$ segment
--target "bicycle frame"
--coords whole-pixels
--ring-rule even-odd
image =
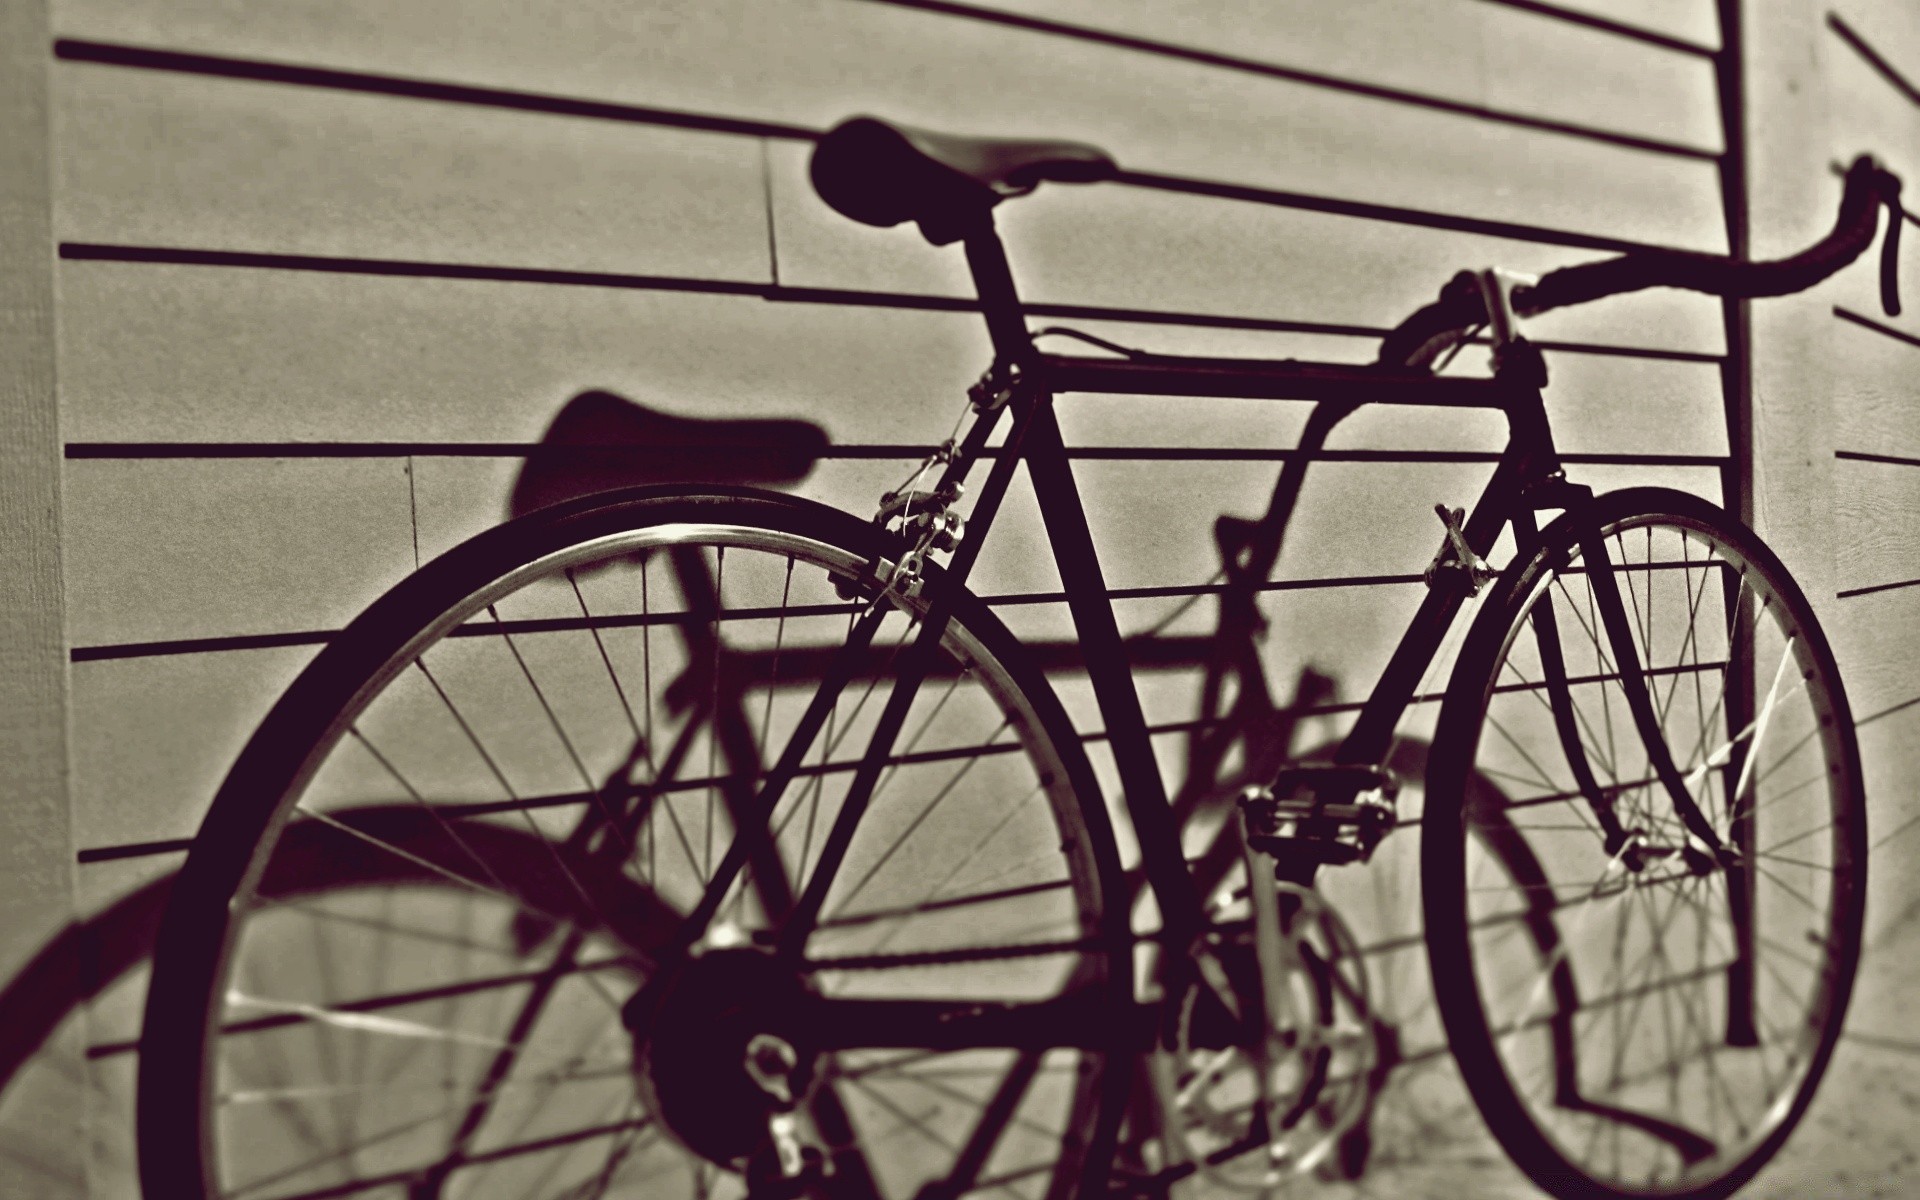
[[[999,366],[1017,379],[1008,403],[1015,422],[970,520],[969,543],[985,536],[1012,471],[1023,462],[1029,472],[1123,784],[1125,802],[1141,846],[1142,866],[1163,918],[1162,939],[1181,949],[1206,925],[1203,903],[1180,852],[1179,832],[1126,658],[1125,650],[1053,408],[1055,396],[1076,392],[1329,402],[1337,418],[1366,403],[1482,408],[1503,411],[1509,423],[1509,444],[1462,527],[1474,555],[1484,556],[1510,521],[1525,545],[1534,532],[1533,511],[1574,504],[1586,491],[1566,482],[1548,428],[1540,386],[1545,377],[1536,351],[1520,342],[1506,347],[1493,378],[1443,378],[1348,364],[1154,355],[1150,358],[1106,359],[1043,352],[1033,343],[998,235],[988,225],[965,242]],[[1339,764],[1375,764],[1386,756],[1395,729],[1473,585],[1462,571],[1435,572],[1430,589],[1334,756]],[[1297,882],[1311,882],[1312,862],[1282,862],[1282,871]],[[956,559],[948,575],[970,566]]]
[[[1425,597],[1333,757],[1336,765],[1375,766],[1388,756],[1396,728],[1461,608],[1478,587],[1471,571],[1511,523],[1523,557],[1536,545],[1536,511],[1573,508],[1591,498],[1590,490],[1566,481],[1549,430],[1541,391],[1546,373],[1537,349],[1518,338],[1498,347],[1492,378],[1446,378],[1351,364],[1171,356],[1112,359],[1045,353],[1033,343],[1001,244],[989,220],[964,242],[995,351],[992,386],[975,391],[982,414],[949,459],[941,489],[962,479],[1005,413],[1013,420],[944,573],[949,586],[935,593],[915,637],[897,664],[890,694],[805,888],[789,903],[777,896],[776,954],[797,964],[944,631],[953,595],[964,585],[1019,466],[1028,468],[1087,670],[1121,776],[1125,803],[1142,851],[1141,869],[1162,917],[1157,939],[1178,963],[1209,927],[1204,898],[1182,855],[1178,818],[1168,796],[1053,406],[1058,394],[1090,392],[1324,402],[1338,415],[1368,403],[1493,409],[1507,416],[1509,441],[1458,534],[1471,560],[1436,558]],[[845,1036],[854,1044],[911,1047],[1042,1044],[1151,1047],[1154,1023],[1148,1011],[1116,1028],[1092,998],[1072,994],[1021,1007],[928,1001],[831,1001],[820,1011],[823,1045]],[[702,938],[731,882],[750,861],[768,852],[771,815],[877,628],[885,606],[874,604],[857,620],[777,761],[766,765],[757,795],[735,797],[741,828],[667,958],[691,951]],[[1607,582],[1598,589],[1607,639],[1638,722],[1653,720],[1637,655],[1604,545],[1595,538],[1582,543],[1586,569]],[[1568,716],[1557,720],[1560,740],[1613,855],[1631,850]],[[1654,767],[1689,823],[1704,823],[1662,747]],[[1277,870],[1287,882],[1310,886],[1319,861],[1282,854]],[[1569,712],[1565,669],[1549,666],[1546,686],[1557,718]],[[1535,623],[1543,647],[1556,640],[1549,620]],[[642,1013],[654,996],[650,984],[628,1007]],[[1710,828],[1701,841],[1724,855]]]

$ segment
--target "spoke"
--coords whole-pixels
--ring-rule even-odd
[[[855,656],[865,653],[887,612],[876,601],[859,621],[791,735],[779,761],[767,777],[752,807],[769,818],[785,789],[851,675]],[[755,828],[743,831],[734,839],[713,878],[708,880],[700,902],[683,923],[682,931],[668,950],[670,956],[687,951],[703,934],[753,851],[772,831],[764,821]]]
[[[1587,630],[1595,648],[1597,673],[1618,680],[1624,697],[1627,685],[1623,666],[1616,662],[1608,651],[1612,641],[1603,646],[1596,631],[1602,628],[1601,616],[1596,609],[1598,601],[1594,572],[1590,563],[1586,587],[1587,607],[1587,621],[1582,624]],[[1617,783],[1619,755],[1611,709],[1610,692],[1604,681],[1598,685],[1602,704],[1602,719],[1606,728],[1608,751],[1605,764],[1609,777]]]
[[[1730,669],[1722,674],[1720,685],[1713,704],[1702,722],[1702,738],[1689,758],[1698,759],[1705,751],[1707,738],[1718,725],[1725,704],[1729,685],[1736,672],[1731,667],[1732,658],[1739,640],[1736,635],[1740,627],[1741,614],[1745,611],[1749,591],[1746,571],[1743,567],[1738,573],[1735,583],[1736,596],[1732,613],[1728,617],[1726,630]]]
[[[1652,983],[1658,963],[1651,957],[1647,958],[1637,983],[1620,964],[1620,948],[1624,946],[1624,936],[1636,901],[1651,906],[1648,898],[1651,888],[1629,889],[1627,902],[1618,918],[1614,977],[1623,991],[1634,987],[1641,992],[1628,1008],[1614,1007],[1616,1033],[1622,1035],[1638,1025],[1639,1015],[1648,997],[1657,993],[1664,1019],[1671,1019],[1666,1010],[1668,987]],[[1611,1072],[1615,1087],[1619,1084],[1629,1041],[1626,1036],[1618,1036]],[[1661,944],[1665,931],[1680,910],[1676,906],[1669,909],[1664,922],[1656,925],[1650,915],[1648,924],[1651,939],[1656,945]],[[1666,1032],[1670,1058],[1673,1052],[1670,1025]],[[1662,948],[1661,960],[1666,959]]]
[[[1686,1027],[1689,1043],[1702,1046],[1711,1045],[1713,1038],[1707,1027],[1709,1018],[1692,1000],[1689,990],[1684,990],[1675,999]],[[1680,1110],[1678,1056],[1668,1008],[1668,994],[1663,990],[1661,999],[1663,1020],[1666,1025],[1669,1067],[1669,1104],[1672,1111]],[[1659,927],[1663,933],[1679,913],[1684,891],[1693,885],[1693,881],[1684,881],[1673,890],[1675,899],[1664,922]],[[1655,938],[1656,952],[1670,975],[1677,969],[1667,950],[1665,936]],[[1708,1071],[1718,1078],[1717,1065],[1710,1054],[1707,1059]],[[1653,908],[1651,894],[1643,891],[1639,895],[1648,908]],[[1649,912],[1649,924],[1653,925],[1653,917]],[[1709,1128],[1716,1127],[1710,1120]]]
[[[305,1147],[318,1152],[331,1143],[320,1134],[309,1114],[304,1108],[288,1100],[269,1101],[271,1107]],[[291,1076],[278,1045],[270,1043],[255,1048],[251,1060],[264,1068],[269,1078],[278,1081]],[[232,1055],[221,1055],[221,1062],[225,1070],[244,1083],[251,1084],[259,1076],[246,1065],[247,1061]],[[239,970],[243,977],[256,975],[249,964],[242,963]]]
[[[823,921],[817,928],[827,930],[902,919],[948,909],[989,904],[1063,890],[1071,886],[1071,881],[1065,879],[972,893],[934,900],[931,893],[916,902],[896,907],[838,914],[830,921]]]
[[[1599,619],[1591,612],[1595,601],[1591,581],[1587,586],[1588,613],[1583,614],[1566,587],[1562,576],[1556,574],[1553,583],[1567,603],[1567,607],[1581,627],[1594,651],[1599,688],[1603,707],[1603,720],[1607,727],[1608,754],[1603,763],[1609,776],[1617,781],[1617,748],[1613,739],[1609,693],[1606,687],[1606,679],[1620,679],[1620,671],[1595,631]],[[1598,755],[1598,739],[1578,707],[1574,705],[1574,713],[1594,743],[1593,752]],[[1551,607],[1552,600],[1550,595],[1546,600]],[[1569,703],[1573,702],[1569,685]]]
[[[1708,591],[1704,583],[1696,594],[1693,584],[1693,563],[1690,557],[1691,540],[1683,534],[1680,540],[1684,562],[1683,579],[1687,595],[1687,626],[1675,658],[1676,664],[1683,666],[1688,663],[1690,654],[1693,665],[1698,666],[1698,640],[1697,636],[1699,604]],[[1676,669],[1671,677],[1665,698],[1658,710],[1659,722],[1663,729],[1681,680],[1682,672]],[[1691,672],[1694,676],[1697,690],[1698,672]]]
[[[836,912],[843,911],[887,864],[898,850],[916,833],[924,822],[954,790],[980,760],[975,756],[965,760],[942,787],[929,799],[853,885],[842,896]],[[1005,720],[987,739],[988,743],[1009,727]],[[887,781],[884,778],[873,794],[877,800]]]
[[[441,809],[430,803],[382,752],[354,725],[349,725],[348,734],[375,759],[378,764],[398,783],[415,805],[431,815],[447,834],[488,878],[495,888],[503,893],[507,890],[505,884],[492,870],[488,863],[470,847],[450,825]]]
[[[385,1079],[297,1086],[246,1088],[222,1094],[217,1099],[222,1106],[240,1106],[278,1101],[319,1099],[337,1095],[376,1095],[384,1098],[440,1095],[479,1086],[478,1077],[462,1078],[448,1076],[432,1084],[397,1085]],[[535,1087],[550,1087],[575,1082],[593,1082],[630,1077],[632,1068],[626,1060],[609,1060],[609,1065],[582,1072],[557,1070],[537,1075],[506,1080],[495,1088],[496,1092]]]
[[[266,1176],[229,1189],[227,1193],[228,1200],[232,1200],[350,1157],[363,1151],[392,1141],[443,1119],[458,1111],[459,1105],[451,1105],[444,1109],[419,1116],[343,1147],[337,1147]],[[345,1196],[411,1180],[417,1176],[418,1171],[406,1171],[387,1176],[359,1180],[345,1186],[298,1194],[302,1196]],[[275,1200],[298,1200],[298,1196],[279,1198]]]
[[[1811,973],[1817,975],[1827,969],[1825,964],[1805,956],[1802,949],[1781,942],[1777,939],[1755,930],[1752,935],[1757,943],[1771,949],[1775,955],[1786,958],[1803,966]],[[1695,897],[1683,897],[1684,901],[1692,905],[1707,919],[1730,927],[1732,919],[1717,906]],[[1781,976],[1777,974],[1776,967],[1776,981],[1792,990],[1797,990]],[[1729,953],[1735,953],[1730,944]]]
[[[617,1146],[609,1153],[599,1172],[595,1176],[556,1196],[554,1200],[594,1200],[605,1195],[634,1148],[640,1142],[642,1134],[652,1129],[642,1118],[642,1112],[636,1099],[629,1097],[626,1101],[624,1121],[629,1127]]]
[[[1821,731],[1817,724],[1806,732],[1789,744],[1773,761],[1767,768],[1758,772],[1750,783],[1755,792],[1777,772],[1782,769],[1802,751],[1811,746],[1816,746],[1821,736]],[[1800,683],[1796,688],[1806,686]]]
[[[523,898],[461,875],[454,871],[361,830],[329,813],[296,806],[296,812],[309,820],[317,821],[405,861],[425,869],[459,886],[480,894],[498,898],[561,923],[572,924],[569,919],[533,906]]]
[[[578,583],[574,570],[570,567],[565,570],[565,576],[575,597],[600,659],[617,696],[628,725],[637,740],[644,736],[625,689],[614,667],[598,627],[594,622]]]
[[[1731,761],[1733,752],[1739,745],[1762,730],[1762,722],[1772,710],[1776,697],[1770,693],[1767,707],[1757,718],[1718,746],[1687,774],[1684,781],[1690,791],[1706,778],[1710,772],[1725,766]],[[1792,699],[1804,688],[1804,681],[1798,681],[1783,695],[1776,698],[1780,700]],[[1750,750],[1746,761],[1750,764],[1756,755]],[[1780,681],[1776,675],[1776,684]]]
[[[1824,916],[1827,911],[1785,882],[1780,875],[1760,863],[1749,860],[1749,864],[1759,873],[1766,876],[1781,891],[1797,900],[1811,912]]]
[[[887,1110],[897,1119],[914,1129],[936,1145],[950,1152],[959,1153],[959,1148],[933,1128],[929,1123],[940,1111],[938,1107],[922,1115],[911,1114],[861,1078],[849,1078],[847,1082]]]
[[[1550,791],[1560,791],[1547,777],[1547,773],[1522,743],[1502,722],[1496,720],[1489,714],[1485,723],[1492,727],[1520,756],[1537,773],[1533,779],[1527,780],[1520,776],[1508,775],[1507,777],[1537,785]]]
[[[719,618],[724,605],[725,545],[715,546],[716,564],[716,579],[712,595],[712,620],[708,634],[711,641],[710,686],[708,714],[711,724],[707,732],[709,779],[716,778],[715,766],[719,743],[718,723],[721,711],[719,698],[721,638],[719,628]],[[705,814],[702,876],[711,878],[715,800],[715,787],[709,786],[705,792]],[[704,570],[704,558],[696,553],[694,557]],[[682,564],[683,577],[688,569],[687,564]]]
[[[1729,811],[1737,820],[1737,813],[1752,775],[1754,763],[1758,759],[1765,734],[1780,695],[1780,687],[1795,647],[1795,638],[1790,634],[1786,639],[1764,705],[1752,724],[1754,730],[1752,743],[1743,763],[1740,776],[1728,804]],[[1796,693],[1801,684],[1795,686]]]
[[[774,696],[778,686],[780,661],[784,640],[795,560],[791,553],[787,557],[772,661],[766,686],[766,696],[759,738],[756,747],[758,761],[765,763],[766,738],[771,727],[771,716]]]
[[[1567,957],[1567,940],[1562,940],[1547,956],[1547,962],[1538,973],[1521,1008],[1521,1021],[1525,1023],[1548,991],[1553,973],[1565,964]],[[1586,907],[1579,918],[1572,940],[1577,940],[1585,934],[1588,926],[1596,917],[1601,908],[1592,901],[1603,894],[1601,890],[1615,872],[1621,868],[1629,843],[1608,859],[1600,875],[1589,887]]]
[[[540,709],[547,718],[547,724],[566,752],[566,759],[573,764],[582,784],[597,803],[611,828],[621,828],[607,808],[607,800],[599,794],[599,789],[574,743],[568,735],[545,690],[534,676],[534,669],[526,663],[526,655],[520,654],[520,646],[499,619],[499,608],[489,604],[486,610],[513,660],[520,670],[520,676],[534,692],[534,699],[540,702]],[[599,641],[599,634],[595,633],[595,641]]]
[[[908,1071],[894,1077],[940,1095],[980,1109],[980,1117],[964,1151],[944,1183],[953,1194],[961,1194],[974,1189],[979,1171],[998,1144],[999,1139],[1009,1121],[1039,1135],[1052,1145],[1068,1141],[1066,1131],[1051,1128],[1022,1114],[1018,1109],[1038,1072],[1042,1052],[1028,1052],[1015,1061],[1004,1074],[991,1099],[983,1104],[980,1099],[952,1085]]]
[[[630,1050],[631,1043],[622,1024],[617,1023],[587,1031],[587,1036],[575,1043],[575,1051],[566,1061],[571,1067],[599,1059],[604,1061],[603,1045],[610,1040],[615,1043],[614,1051]],[[526,1105],[519,1120],[503,1139],[511,1144],[522,1138],[530,1124],[545,1113],[547,1104],[565,1081],[550,1076],[537,1084],[540,1094],[539,1098]],[[498,1085],[487,1089],[489,1105],[512,1080],[512,1074],[520,1069],[521,1061],[516,1058]],[[468,1156],[464,1161],[473,1162],[492,1157],[493,1151]],[[635,1100],[629,1091],[619,1101],[630,1104]]]
[[[1600,754],[1598,738],[1584,712],[1576,702],[1573,689],[1576,680],[1570,679],[1565,682],[1568,704],[1580,728],[1580,744],[1595,756]],[[1531,681],[1510,657],[1502,662],[1503,668],[1513,674],[1550,716],[1556,716],[1548,697],[1549,683],[1544,679],[1538,683]],[[1609,756],[1601,761],[1610,779],[1617,784],[1618,776],[1612,756],[1610,722],[1609,723]],[[1592,677],[1600,691],[1604,706],[1606,702],[1605,673],[1601,672]],[[1543,777],[1547,774],[1536,762],[1535,766]],[[1546,600],[1551,606],[1551,596]]]
[[[435,693],[510,799],[517,802],[523,800],[490,753],[486,751],[473,729],[446,691],[428,668],[423,655],[414,660],[414,664],[428,680]],[[548,851],[552,860],[592,914],[604,925],[611,925],[584,886],[561,855],[557,846],[541,831],[530,813],[520,809],[520,814],[527,829]],[[589,777],[586,784],[591,790],[594,786]],[[313,816],[321,815],[302,808]]]
[[[287,1016],[298,1016],[323,1026],[390,1037],[422,1039],[493,1048],[511,1045],[500,1039],[357,1010],[324,1007],[303,1002],[255,996],[236,990],[228,990],[227,1004]]]

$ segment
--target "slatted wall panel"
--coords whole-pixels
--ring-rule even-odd
[[[1634,246],[1741,248],[1743,199],[1721,188],[1742,147],[1722,126],[1722,19],[1711,0],[1570,6],[1515,0],[1371,0],[1332,7],[1121,3],[802,0],[571,4],[561,13],[499,0],[237,5],[211,0],[61,0],[53,65],[76,845],[83,898],[98,906],[172,870],[212,790],[260,714],[330,633],[413,566],[498,520],[519,456],[566,397],[597,386],[685,415],[802,415],[826,425],[836,446],[804,491],[862,511],[945,431],[987,352],[959,254],[841,221],[813,197],[804,174],[810,136],[857,110],[965,132],[1070,136],[1104,145],[1128,170],[1119,185],[1046,188],[1001,210],[1018,279],[1038,314],[1121,342],[1172,351],[1367,359],[1375,337],[1464,265],[1539,270]],[[1419,595],[1418,577],[1436,545],[1432,503],[1464,504],[1487,476],[1502,430],[1478,417],[1379,409],[1351,419],[1309,479],[1272,600],[1268,665],[1281,691],[1307,667],[1334,676],[1340,701],[1361,696]],[[1560,442],[1587,483],[1659,482],[1716,497],[1746,489],[1745,329],[1712,300],[1655,292],[1543,320]],[[1212,518],[1258,512],[1305,412],[1296,406],[1191,402],[1175,423],[1163,403],[1085,397],[1064,412],[1111,583],[1150,596],[1121,602],[1123,628],[1148,628],[1213,572]],[[980,589],[1017,601],[1059,585],[1022,556],[1040,543],[1030,520],[1012,517],[982,567]],[[138,979],[96,1005],[88,1033],[109,1096],[130,1080]],[[1835,470],[1902,495],[1920,447],[1861,428]],[[1906,535],[1871,497],[1836,518],[1876,529],[1887,549],[1838,590],[1898,581]],[[1820,602],[1851,620],[1849,669],[1912,589]],[[126,1195],[124,1131],[107,1115],[96,1147],[95,1194]],[[1171,728],[1192,714],[1193,696],[1173,675],[1150,685],[1149,718]],[[1891,665],[1855,694],[1862,713],[1894,707],[1914,691]],[[1850,320],[1832,326],[1896,369],[1913,347]],[[1027,629],[1058,625],[1047,604],[1008,606]],[[1873,119],[1912,122],[1912,103],[1888,91]],[[1897,391],[1874,409],[1898,424]]]
[[[1847,1036],[1834,1062],[1841,1081],[1820,1097],[1775,1186],[1807,1194],[1868,1190],[1909,1195],[1920,1183],[1911,1161],[1912,1129],[1892,1100],[1904,1091],[1915,1053],[1909,999],[1916,984],[1916,891],[1908,862],[1920,843],[1913,787],[1920,778],[1920,637],[1915,636],[1920,558],[1911,535],[1920,493],[1920,417],[1914,413],[1914,262],[1909,244],[1902,276],[1909,311],[1895,318],[1881,312],[1873,269],[1852,269],[1810,293],[1753,306],[1754,492],[1760,526],[1805,584],[1832,637],[1855,713],[1867,776],[1872,871],[1869,883],[1868,946]],[[1920,25],[1911,4],[1860,2],[1749,5],[1747,80],[1755,256],[1780,254],[1820,232],[1834,165],[1868,152],[1910,181],[1920,169],[1920,105],[1910,81],[1920,76]]]
[[[15,2],[0,10],[0,563],[0,760],[0,973],[9,977],[33,957],[43,939],[75,916],[68,813],[67,676],[62,621],[60,515],[61,470],[52,337],[55,293],[48,218],[51,171],[45,134],[48,96],[47,5]],[[49,1041],[30,1077],[12,1078],[0,1100],[0,1182],[10,1174],[6,1163],[24,1158],[28,1174],[69,1190],[85,1179],[86,1155],[69,1132],[84,1123],[87,1097],[80,1021],[71,1021]],[[76,978],[71,961],[50,983],[71,994]]]
[[[1888,934],[1904,921],[1920,895],[1899,864],[1920,845],[1910,796],[1915,778],[1913,746],[1920,740],[1920,590],[1920,543],[1915,540],[1916,514],[1920,514],[1920,398],[1911,384],[1920,359],[1920,327],[1911,310],[1897,317],[1885,316],[1865,281],[1850,277],[1825,300],[1821,329],[1830,346],[1825,361],[1834,424],[1830,447],[1834,504],[1831,531],[1836,622],[1845,649],[1848,680],[1862,723],[1863,749],[1875,769],[1875,840],[1885,852],[1874,917]],[[1823,48],[1831,68],[1831,154],[1847,153],[1846,145],[1869,148],[1905,178],[1920,174],[1920,93],[1911,81],[1920,75],[1920,25],[1902,5],[1857,5],[1825,12]]]

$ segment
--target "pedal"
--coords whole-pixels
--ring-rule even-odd
[[[1396,826],[1399,782],[1391,772],[1376,766],[1332,764],[1298,764],[1282,769],[1271,785],[1248,787],[1239,796],[1249,847],[1264,853],[1296,860],[1303,856],[1320,865],[1337,865],[1368,860],[1382,839]]]

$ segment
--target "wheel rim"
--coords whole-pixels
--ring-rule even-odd
[[[1559,1194],[1690,1195],[1730,1190],[1767,1159],[1802,1111],[1836,1038],[1858,953],[1861,834],[1845,704],[1823,642],[1776,563],[1700,518],[1634,516],[1602,527],[1656,714],[1686,788],[1718,835],[1741,852],[1734,866],[1715,865],[1694,845],[1636,730],[1578,547],[1527,578],[1485,692],[1474,766],[1488,785],[1462,796],[1464,875],[1457,894],[1482,1038],[1500,1075],[1482,1073],[1479,1091],[1499,1093],[1488,1120],[1536,1181],[1566,1189],[1570,1172],[1593,1182]],[[1540,647],[1549,607],[1582,751],[1632,841],[1610,853],[1556,729]]]
[[[668,1120],[620,1007],[650,979],[732,843],[731,805],[750,801],[763,764],[778,756],[837,640],[874,597],[864,557],[811,537],[759,527],[706,523],[652,526],[548,554],[465,597],[382,665],[318,739],[235,901],[200,1103],[203,1139],[220,1195],[742,1195],[737,1166],[692,1152],[693,1127]],[[1092,842],[1040,716],[981,637],[955,621],[843,861],[798,973],[825,997],[1030,1002],[1090,988],[1104,998],[1111,933]],[[891,1046],[824,1052],[805,1112],[846,1172],[870,1174],[877,1195],[911,1195],[930,1182],[1040,1196],[1072,1188],[1095,1117],[1102,1052],[1040,1047],[937,1051]],[[761,945],[814,867],[890,683],[889,667],[925,603],[892,596],[874,648],[773,812],[777,857],[755,858],[723,896],[706,943]],[[411,884],[291,898],[276,894],[273,842],[319,828],[366,854],[412,864]],[[366,818],[398,810],[412,814],[405,830]],[[520,840],[502,859],[503,829]]]

